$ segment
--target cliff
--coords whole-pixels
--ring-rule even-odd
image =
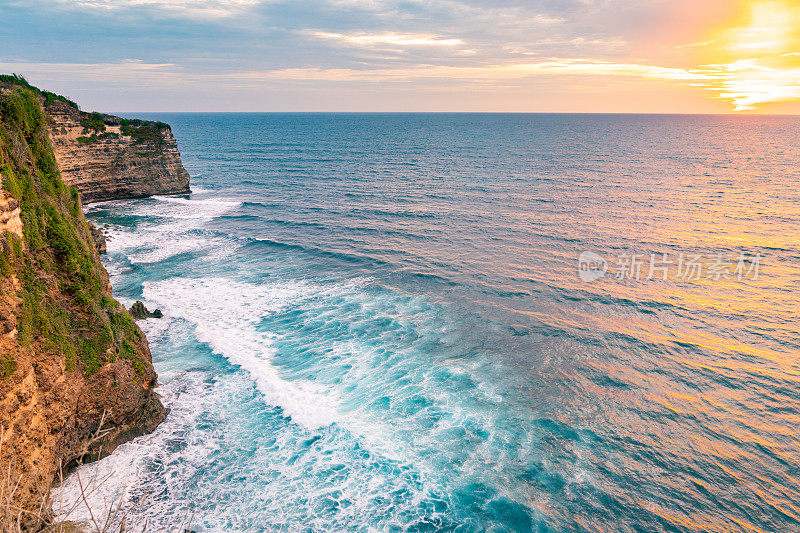
[[[110,453],[117,445],[152,429],[165,417],[165,411],[153,389],[157,381],[146,339],[123,306],[112,297],[107,274],[101,264],[89,225],[84,217],[78,190],[63,183],[49,137],[57,123],[42,109],[70,105],[66,100],[21,84],[14,84],[7,81],[0,89],[0,531],[33,530],[47,518],[48,493],[61,468]],[[103,176],[98,163],[91,170],[116,193],[146,190],[132,186],[112,187],[111,178]],[[119,138],[119,157],[126,162],[124,153],[137,142]],[[89,199],[103,197],[92,181],[85,184]]]
[[[46,103],[46,110],[53,120],[49,133],[62,178],[67,185],[77,187],[84,203],[111,199],[143,197],[158,194],[189,193],[189,176],[182,164],[175,139],[169,126],[163,123],[138,120],[128,120],[106,114],[82,112],[69,103],[59,100]]]

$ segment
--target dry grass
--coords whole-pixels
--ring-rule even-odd
[[[116,500],[104,502],[104,508],[100,510],[92,508],[89,501],[92,495],[99,490],[114,477],[114,471],[101,476],[96,467],[88,479],[82,479],[80,467],[72,474],[77,482],[79,489],[79,496],[72,501],[64,501],[62,492],[55,503],[51,497],[51,489],[62,484],[64,480],[63,466],[59,467],[56,479],[50,487],[38,487],[40,504],[37,510],[19,508],[15,503],[15,496],[19,489],[23,478],[23,474],[17,474],[18,458],[12,457],[0,478],[0,533],[117,533],[150,532],[147,522],[136,524],[129,523],[131,514],[146,507],[146,501],[141,501],[133,508],[125,506],[121,496]],[[193,517],[188,513],[165,532],[186,533]],[[104,412],[97,431],[84,447],[85,452],[109,431],[102,429],[105,418]],[[70,517],[79,509],[87,511],[90,519],[81,522],[63,521],[58,517]],[[5,429],[0,425],[0,456],[2,456],[2,442]],[[53,511],[54,505],[58,515]]]
[[[40,500],[40,507],[35,510],[25,509],[17,506],[17,495],[22,484],[23,474],[18,474],[19,457],[12,456],[0,475],[0,533],[14,533],[26,531],[46,522],[46,516],[49,511],[48,500],[49,488],[43,491],[39,486]],[[6,429],[0,425],[0,458],[3,453],[3,442]]]

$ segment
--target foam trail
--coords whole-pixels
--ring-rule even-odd
[[[320,385],[306,381],[286,381],[270,362],[275,352],[273,345],[275,335],[257,330],[257,325],[264,316],[278,311],[296,300],[314,295],[320,291],[319,287],[312,284],[297,282],[268,285],[251,285],[220,278],[202,279],[171,278],[163,281],[145,283],[143,293],[145,298],[158,304],[167,315],[184,319],[195,325],[197,338],[209,344],[214,351],[250,373],[269,402],[281,407],[292,420],[310,429],[314,429],[331,424],[338,419],[336,395]]]
[[[155,222],[146,222],[136,230],[126,230],[114,226],[107,242],[107,250],[112,253],[125,253],[131,263],[155,263],[185,253],[194,253],[210,251],[218,255],[227,253],[230,247],[231,239],[217,237],[202,229],[209,221],[240,206],[241,202],[235,200],[210,198],[204,199],[157,196],[135,202],[125,210],[130,215],[142,217],[158,217]],[[119,208],[118,201],[104,202],[100,207],[111,208]]]

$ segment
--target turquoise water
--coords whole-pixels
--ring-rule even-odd
[[[195,191],[192,195],[100,203],[88,207],[87,216],[110,232],[106,262],[117,298],[162,309],[166,318],[144,320],[169,417],[158,429],[71,476],[57,496],[73,502],[83,484],[93,516],[102,517],[111,506],[139,531],[173,531],[181,524],[197,531],[792,531],[800,530],[800,327],[796,313],[800,305],[800,117],[728,117],[529,115],[173,114],[155,117],[172,124]],[[761,256],[758,279],[727,276],[717,279],[602,279],[586,283],[578,277],[578,256],[588,250],[611,261],[622,254]],[[79,505],[71,516],[86,519],[90,511]]]

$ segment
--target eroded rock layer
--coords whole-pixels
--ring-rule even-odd
[[[61,101],[56,101],[47,105],[47,111],[53,119],[49,132],[63,182],[78,189],[84,203],[113,199],[144,197],[157,194],[189,193],[189,176],[182,164],[176,141],[168,125],[156,122],[134,120],[128,121],[117,116],[83,112]]]

